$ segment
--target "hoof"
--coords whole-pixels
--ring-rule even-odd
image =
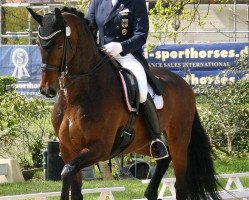
[[[62,180],[63,180],[70,177],[74,175],[75,171],[75,166],[69,165],[71,164],[66,164],[63,168],[62,173],[61,171],[61,176]]]
[[[159,200],[157,198],[158,196],[157,191],[151,190],[146,190],[144,196],[149,200]]]

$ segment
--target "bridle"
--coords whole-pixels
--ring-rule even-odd
[[[38,38],[40,42],[42,40],[49,41],[53,40],[56,35],[62,32],[66,33],[65,34],[64,40],[63,51],[62,61],[59,67],[54,65],[51,65],[46,63],[42,63],[41,69],[43,70],[41,71],[58,71],[59,73],[59,75],[64,72],[65,72],[66,66],[66,54],[69,41],[69,37],[71,34],[71,30],[69,26],[68,26],[63,29],[58,30],[54,32],[48,36],[45,37],[40,35],[40,26],[38,29]]]
[[[41,67],[42,71],[57,71],[58,73],[58,77],[60,89],[62,89],[66,87],[72,83],[78,78],[84,76],[89,75],[93,73],[99,69],[105,62],[104,62],[106,59],[106,63],[108,61],[110,60],[108,55],[103,56],[93,67],[92,66],[88,72],[86,72],[80,73],[76,75],[69,75],[67,67],[67,61],[66,59],[68,47],[70,43],[69,38],[71,34],[71,28],[67,25],[65,28],[58,30],[54,32],[48,36],[44,37],[40,35],[40,28],[39,26],[38,33],[38,38],[40,42],[40,40],[51,41],[57,34],[61,33],[65,34],[64,38],[63,53],[61,61],[61,63],[59,66],[51,65],[43,62]],[[71,79],[70,83],[65,84],[65,79],[66,77]]]

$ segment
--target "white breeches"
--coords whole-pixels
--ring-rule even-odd
[[[140,99],[140,103],[144,103],[145,102],[147,98],[148,90],[147,78],[143,67],[139,61],[131,54],[126,54],[128,55],[122,56],[119,55],[115,57],[118,62],[122,65],[122,67],[129,70],[133,73],[137,80],[139,89]]]

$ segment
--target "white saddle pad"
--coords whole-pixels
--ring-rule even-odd
[[[148,85],[148,90],[151,96],[152,97],[157,110],[159,110],[163,108],[164,104],[163,97],[161,96],[156,95],[155,93],[150,85]]]
[[[159,110],[163,108],[164,104],[163,97],[161,96],[156,95],[154,91],[150,85],[148,83],[148,90],[150,94],[153,99],[156,109]],[[124,94],[124,96],[128,110],[131,111],[131,109],[132,109],[128,99],[128,95],[127,88],[123,75],[119,72],[121,80],[123,90]]]

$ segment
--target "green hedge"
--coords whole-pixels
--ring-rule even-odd
[[[0,95],[2,95],[7,92],[10,91],[14,90],[13,84],[15,84],[17,82],[15,77],[9,76],[0,76]]]

